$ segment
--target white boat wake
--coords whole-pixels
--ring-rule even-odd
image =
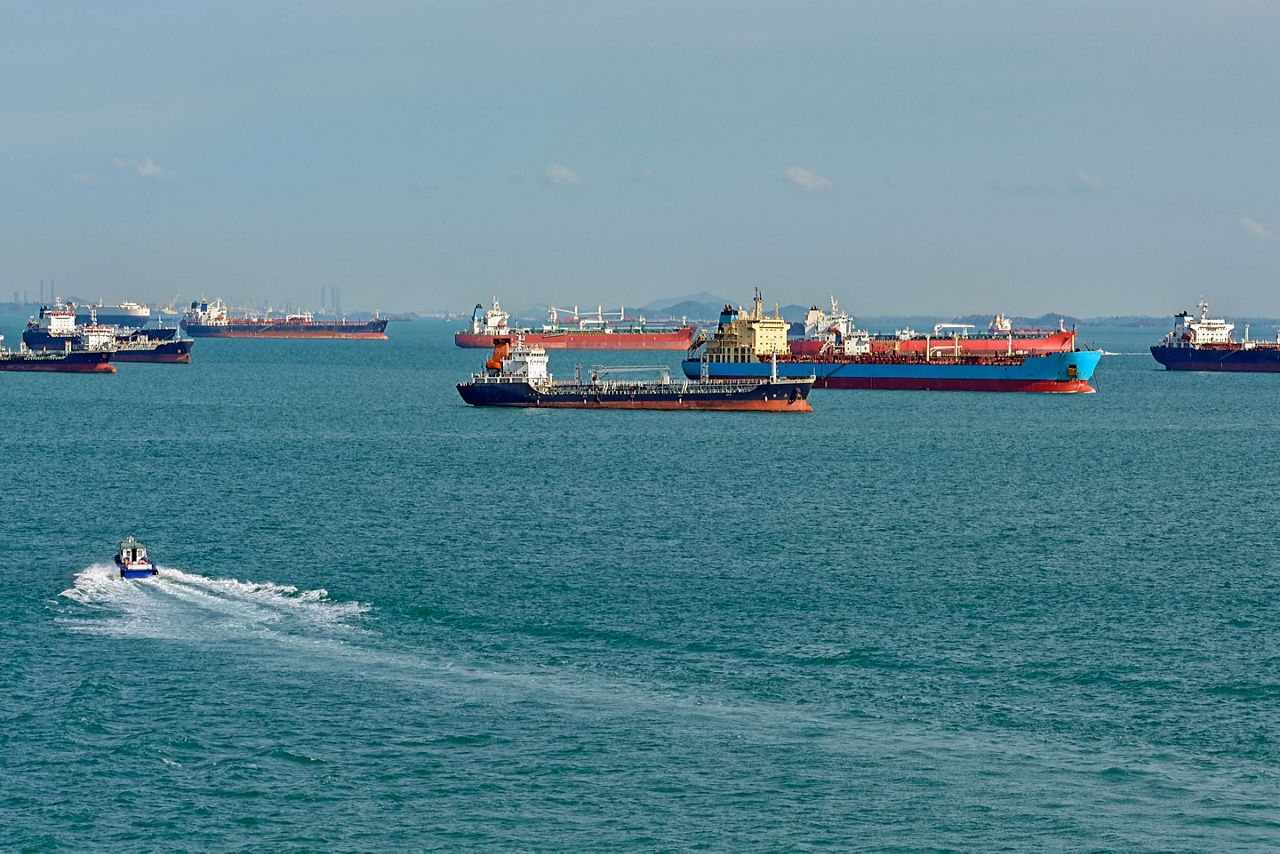
[[[252,582],[209,577],[160,566],[157,576],[141,579],[122,579],[113,564],[93,564],[76,573],[74,585],[60,595],[89,609],[64,617],[62,622],[74,630],[96,634],[173,639],[222,636],[300,633],[319,629],[329,631],[358,631],[353,621],[371,609],[366,603],[334,601],[324,589],[308,590],[266,582]]]

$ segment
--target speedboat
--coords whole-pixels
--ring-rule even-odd
[[[114,559],[122,578],[128,579],[149,577],[157,574],[157,569],[152,561],[148,558],[146,548],[131,535],[120,543],[120,548]]]

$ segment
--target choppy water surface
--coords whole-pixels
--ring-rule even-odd
[[[1275,624],[1280,594],[1274,489],[1280,475],[1280,377],[1168,374],[1144,351],[1159,332],[1085,331],[1106,350],[1093,396],[815,390],[813,415],[500,411],[465,408],[453,387],[484,355],[453,348],[445,325],[392,324],[388,342],[198,341],[191,366],[122,365],[114,376],[0,375],[0,617],[6,625],[0,683],[0,848],[40,850],[449,849],[1015,849],[1218,850],[1280,843],[1280,679]],[[125,583],[109,563],[118,540],[130,532],[149,546],[162,574]],[[552,371],[570,376],[574,360],[634,362],[638,354],[552,353]]]

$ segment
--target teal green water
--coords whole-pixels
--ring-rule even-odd
[[[1280,377],[1167,374],[1144,351],[1159,334],[1109,329],[1083,335],[1108,349],[1090,396],[815,390],[813,415],[503,411],[465,408],[453,387],[485,354],[454,348],[442,323],[392,324],[388,342],[198,341],[191,366],[122,365],[115,376],[0,375],[0,621],[0,848],[7,850],[795,850],[1219,850],[1275,847],[1280,841],[1280,662],[1275,623],[1280,604],[1276,487],[1280,479]],[[149,546],[163,573],[152,581],[121,582],[109,562],[119,539],[131,532]],[[552,354],[552,370],[566,376],[598,354]]]

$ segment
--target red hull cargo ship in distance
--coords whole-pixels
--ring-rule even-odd
[[[470,329],[455,332],[455,346],[467,348],[488,348],[493,346],[494,339],[521,336],[528,346],[539,346],[546,349],[617,350],[651,350],[674,351],[687,350],[698,328],[683,322],[662,324],[647,323],[644,318],[626,319],[621,309],[616,313],[617,319],[605,316],[616,314],[599,308],[594,315],[579,316],[577,310],[550,309],[547,323],[540,328],[519,328],[511,326],[508,313],[501,309],[496,296],[488,310],[478,303],[473,313]]]
[[[211,302],[195,301],[184,313],[180,328],[194,338],[291,338],[344,339],[386,339],[385,330],[388,320],[380,317],[366,322],[339,320],[316,320],[310,312],[289,314],[282,317],[260,316],[246,316],[232,317],[223,301],[219,299]]]

